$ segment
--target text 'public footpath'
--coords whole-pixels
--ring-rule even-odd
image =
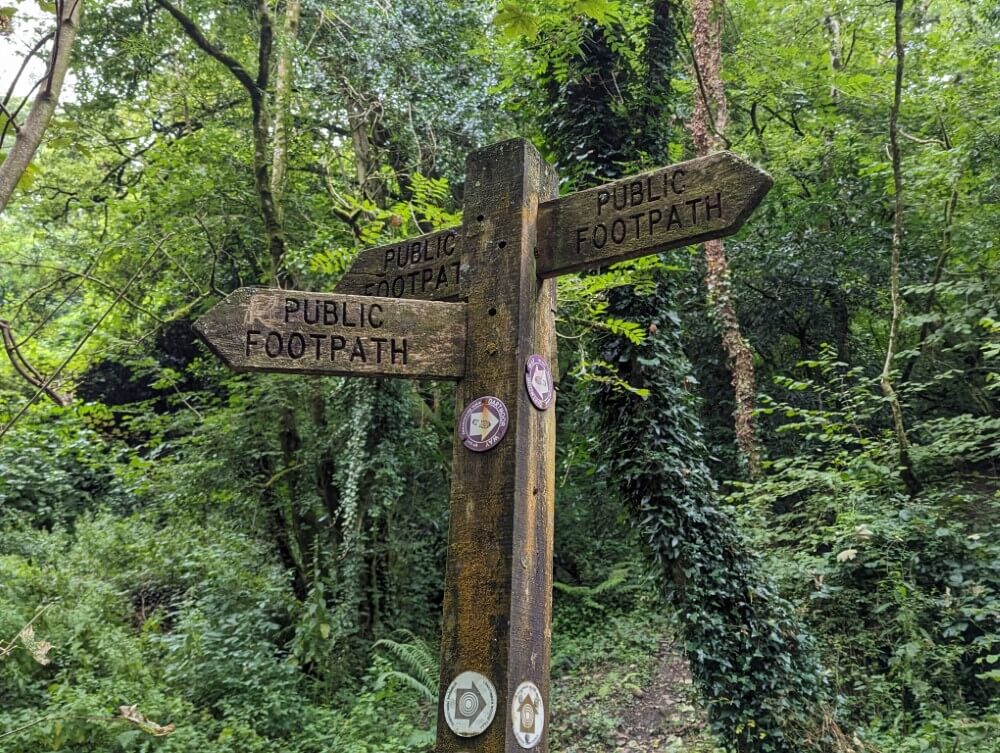
[[[248,329],[246,333],[245,356],[262,354],[272,359],[303,359],[356,362],[381,364],[386,363],[406,365],[408,354],[407,338],[368,336],[345,337],[339,334],[277,330]],[[382,305],[375,303],[367,304],[333,300],[286,298],[284,308],[284,324],[304,324],[312,326],[349,327],[378,329],[384,326]]]
[[[653,236],[659,232],[681,231],[723,216],[723,205],[721,192],[690,198],[680,198],[685,194],[684,169],[656,175],[618,184],[596,193],[596,223],[576,228],[576,252],[583,255],[602,249],[610,243],[617,245]],[[639,206],[641,211],[631,212]],[[625,212],[624,216],[613,216]]]

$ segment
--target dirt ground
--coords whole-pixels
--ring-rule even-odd
[[[672,641],[664,641],[658,650],[657,667],[650,681],[644,688],[632,692],[633,700],[622,709],[621,721],[616,731],[617,744],[616,751],[622,753],[666,753],[672,751],[694,751],[701,737],[704,721],[691,702],[691,677],[687,662]]]

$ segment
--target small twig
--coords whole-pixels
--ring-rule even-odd
[[[9,103],[13,95],[16,85],[28,64],[31,58],[38,54],[42,46],[53,38],[55,33],[54,30],[42,36],[30,50],[22,61],[21,65],[10,86],[3,100],[4,105]]]
[[[934,144],[940,146],[944,149],[948,149],[948,145],[944,140],[932,138],[921,138],[908,133],[901,128],[898,128],[898,133],[905,138],[913,142],[926,145]]]
[[[0,103],[0,111],[7,116],[8,120],[12,127],[15,135],[20,134],[20,129],[14,119],[14,115],[8,110],[4,103]]]

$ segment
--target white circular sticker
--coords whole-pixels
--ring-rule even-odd
[[[472,737],[480,734],[488,728],[495,716],[497,705],[496,691],[492,683],[484,676],[476,672],[466,671],[457,676],[450,685],[444,699],[444,715],[449,728],[456,734],[463,737]]]
[[[514,735],[518,743],[522,748],[529,749],[535,747],[542,739],[545,722],[545,715],[544,706],[541,694],[537,686],[528,680],[519,685],[512,699],[511,717]]]

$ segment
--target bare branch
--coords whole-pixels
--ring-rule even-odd
[[[38,390],[44,393],[58,405],[65,407],[71,403],[71,398],[63,395],[49,387],[49,383],[27,360],[21,352],[13,336],[9,323],[4,320],[0,320],[0,334],[2,338],[3,346],[14,368],[21,377]]]
[[[79,23],[82,0],[72,0],[72,4],[62,3],[57,18],[57,29],[48,71],[44,80],[45,86],[35,99],[25,123],[20,129],[12,147],[0,165],[0,213],[4,210],[17,185],[34,156],[56,108],[70,60],[70,55]]]
[[[208,40],[194,21],[180,10],[168,0],[155,0],[155,2],[170,13],[178,22],[189,38],[200,48],[210,56],[226,67],[230,72],[246,89],[252,101],[259,101],[262,95],[262,90],[239,61],[226,53]]]

